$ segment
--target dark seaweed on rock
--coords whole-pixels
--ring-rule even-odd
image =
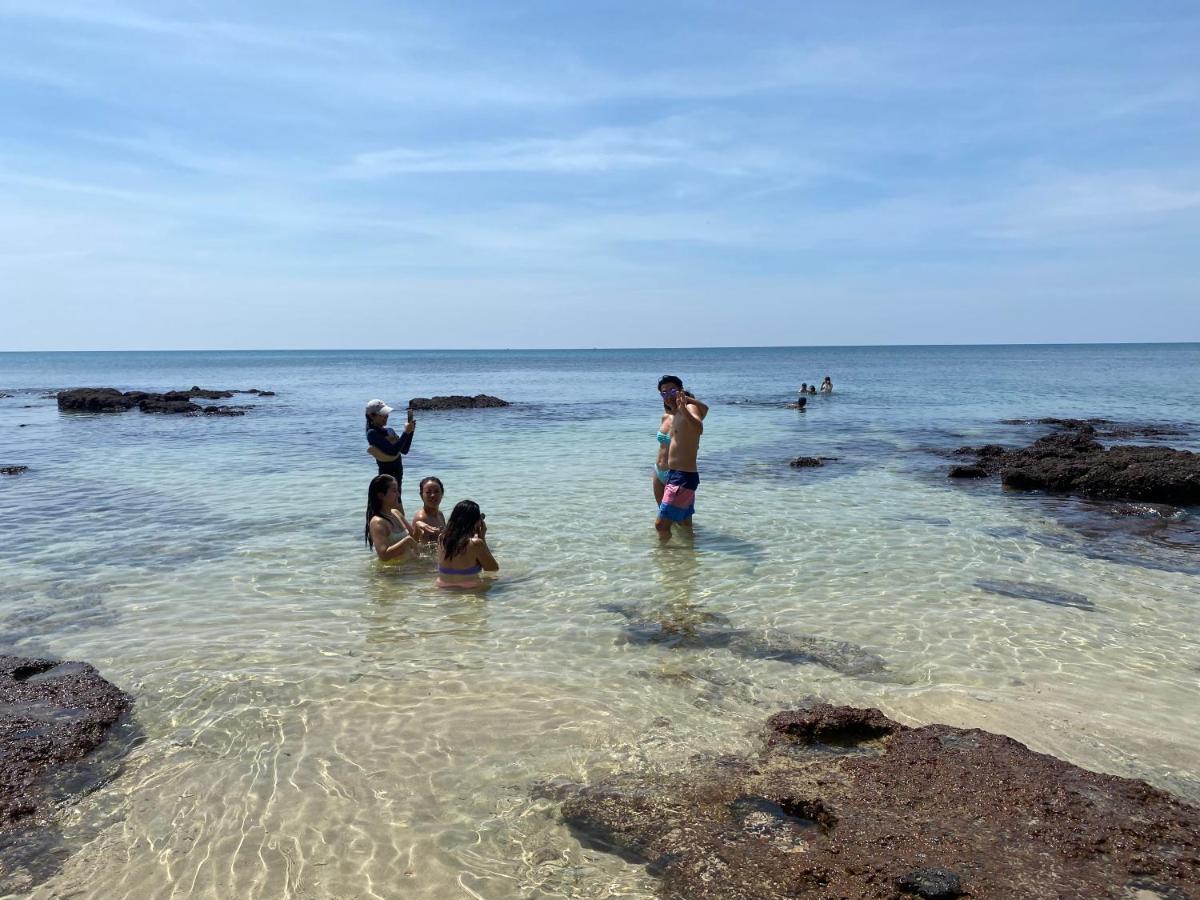
[[[0,656],[0,832],[36,815],[47,803],[43,784],[45,777],[87,755],[104,740],[110,727],[132,706],[131,698],[104,679],[87,663]]]
[[[1091,611],[1096,609],[1095,604],[1082,594],[1059,589],[1051,585],[1001,580],[979,579],[974,582],[975,586],[987,592],[1014,598],[1035,600],[1043,603]]]
[[[138,391],[122,392],[114,388],[77,388],[61,391],[54,395],[60,410],[100,413],[121,412],[137,407],[144,413],[238,416],[244,415],[249,406],[226,406],[210,405],[202,406],[191,401],[198,399],[210,400],[231,398],[236,393],[248,393],[260,396],[273,396],[273,392],[251,389],[247,391],[232,391],[205,389],[195,386],[187,390],[158,393]]]
[[[1079,429],[1045,435],[1028,447],[1015,449],[994,445],[958,448],[954,455],[976,455],[975,466],[989,474],[999,474],[1005,487],[1026,490],[1040,490],[1105,500],[1146,501],[1180,506],[1200,504],[1200,454],[1162,447],[1140,446],[1115,446],[1106,450],[1089,431]]]
[[[511,406],[509,402],[494,396],[483,394],[478,394],[473,396],[461,395],[435,396],[431,398],[413,397],[409,402],[409,407],[414,410],[423,411],[436,411],[458,409],[485,408],[495,408]]]
[[[793,665],[816,665],[849,676],[873,676],[887,672],[887,663],[883,658],[857,645],[812,635],[795,634],[775,629],[755,630],[732,628],[724,615],[701,610],[665,610],[643,614],[632,608],[617,606],[604,607],[625,617],[621,640],[634,644],[656,645],[671,649],[722,649],[744,659],[775,661]]]
[[[761,752],[751,757],[694,758],[685,770],[619,775],[572,792],[561,808],[566,823],[581,841],[645,864],[660,881],[660,896],[677,900],[776,900],[782,898],[970,897],[979,900],[1022,898],[1130,898],[1143,889],[1159,897],[1191,897],[1200,892],[1200,811],[1140,781],[1089,772],[1000,735],[942,725],[908,728],[874,710],[822,705],[777,714],[768,722]]]

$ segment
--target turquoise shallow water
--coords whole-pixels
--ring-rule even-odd
[[[1000,421],[1055,414],[1185,426],[1172,445],[1200,450],[1200,345],[525,352],[369,352],[0,354],[0,464],[28,464],[27,474],[0,479],[0,642],[17,652],[88,660],[138,699],[124,763],[103,785],[63,806],[61,826],[36,855],[9,846],[1,859],[10,891],[48,897],[649,897],[653,884],[641,869],[579,847],[538,785],[595,778],[631,766],[672,767],[694,752],[745,750],[769,712],[808,696],[875,705],[901,720],[987,727],[1094,769],[1135,776],[1200,801],[1200,543],[1195,509],[1167,520],[1118,518],[1078,501],[1003,493],[996,484],[950,485],[934,449],[1031,438],[1044,430]],[[405,503],[413,510],[417,477],[436,473],[446,481],[448,504],[469,495],[483,505],[504,578],[485,600],[436,591],[429,564],[382,568],[361,546],[362,511],[373,464],[364,451],[361,406],[376,395],[399,407],[411,396],[480,390],[514,400],[513,408],[422,415],[406,468]],[[713,407],[704,435],[695,545],[656,546],[649,478],[657,419],[656,379],[673,371]],[[276,390],[242,418],[61,415],[46,392],[86,384],[153,390],[200,386]],[[1092,610],[1005,596],[980,588],[979,581],[1036,583],[1086,596]],[[782,408],[798,384],[831,375],[838,390],[800,414]],[[822,470],[790,470],[795,455],[837,457]],[[760,651],[783,646],[809,651],[784,662]],[[664,626],[684,636],[677,644],[653,642]]]

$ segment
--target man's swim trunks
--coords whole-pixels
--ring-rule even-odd
[[[675,522],[681,522],[692,517],[694,513],[695,492],[700,480],[698,473],[675,470],[669,470],[662,501],[659,508],[659,518]]]

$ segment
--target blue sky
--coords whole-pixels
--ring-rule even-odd
[[[1193,3],[523,3],[245,2],[136,3],[0,0],[0,349],[662,346],[1200,340],[1200,7]]]

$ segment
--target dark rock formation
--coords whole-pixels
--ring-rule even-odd
[[[122,412],[137,406],[143,413],[241,416],[252,406],[202,406],[194,403],[192,399],[224,399],[232,397],[235,392],[207,389],[194,386],[188,390],[154,393],[138,391],[122,392],[114,388],[78,388],[62,391],[55,395],[60,410],[94,412]],[[274,396],[274,392],[266,392],[253,389],[238,393],[251,393],[260,396]]]
[[[1091,611],[1096,609],[1095,604],[1082,594],[1059,589],[1051,585],[1001,580],[980,579],[975,581],[975,586],[985,591],[1003,596],[1021,599],[1029,599],[1048,604],[1062,606]]]
[[[983,478],[988,476],[989,472],[981,466],[975,465],[962,465],[952,467],[947,477],[961,479]]]
[[[119,412],[127,410],[136,405],[138,401],[132,394],[126,394],[114,388],[77,388],[59,392],[56,396],[59,410],[95,412]]]
[[[35,814],[45,801],[45,780],[57,770],[85,756],[104,740],[109,728],[132,706],[131,698],[104,679],[87,663],[0,656],[0,832]]]
[[[1166,426],[1151,424],[1116,423],[1112,420],[1101,418],[1078,419],[1072,418],[1045,417],[1036,419],[1005,419],[1002,424],[1027,425],[1041,424],[1067,430],[1081,431],[1101,437],[1123,439],[1138,437],[1162,437],[1187,435],[1187,431],[1176,426]]]
[[[1039,439],[1028,447],[1016,449],[992,445],[975,448],[964,447],[954,451],[955,455],[975,455],[977,467],[989,474],[1000,474],[1005,487],[1029,490],[1038,489],[1104,500],[1146,501],[1176,505],[1200,505],[1200,454],[1162,447],[1140,446],[1115,446],[1105,450],[1089,430],[1077,429],[1052,433]]]
[[[914,895],[931,900],[954,900],[962,895],[961,880],[955,873],[939,868],[916,869],[898,879],[897,887],[902,894]]]
[[[817,665],[851,677],[874,676],[887,672],[887,662],[875,653],[854,644],[812,635],[796,634],[775,629],[755,630],[732,628],[722,615],[701,610],[649,612],[643,615],[636,609],[610,604],[604,608],[626,618],[620,640],[627,643],[663,646],[670,649],[724,649],[744,659],[769,660],[795,665]]]
[[[793,468],[801,468],[820,467],[824,465],[820,458],[812,457],[797,457],[788,464]]]
[[[0,475],[17,475],[27,471],[28,467],[24,465],[8,465],[0,467]]]
[[[695,758],[685,771],[622,774],[577,791],[563,804],[563,817],[582,842],[649,864],[664,897],[694,900],[776,900],[780,898],[953,898],[1071,898],[1188,897],[1200,892],[1200,811],[1142,782],[1089,772],[995,734],[940,725],[909,729],[877,711],[823,705],[778,714],[768,722],[763,751],[755,757]]]
[[[412,398],[409,403],[409,407],[414,410],[433,411],[474,408],[493,408],[510,406],[510,403],[497,397],[484,394],[479,394],[472,397],[463,395],[437,396],[430,398]]]
[[[0,399],[10,399],[13,395],[7,393],[1,392],[0,393]]]
[[[1088,428],[1097,425],[1103,425],[1112,424],[1112,420],[1100,418],[1079,419],[1075,418],[1043,417],[1034,419],[1010,419],[1002,420],[1002,424],[1023,425],[1046,425],[1069,429]]]

